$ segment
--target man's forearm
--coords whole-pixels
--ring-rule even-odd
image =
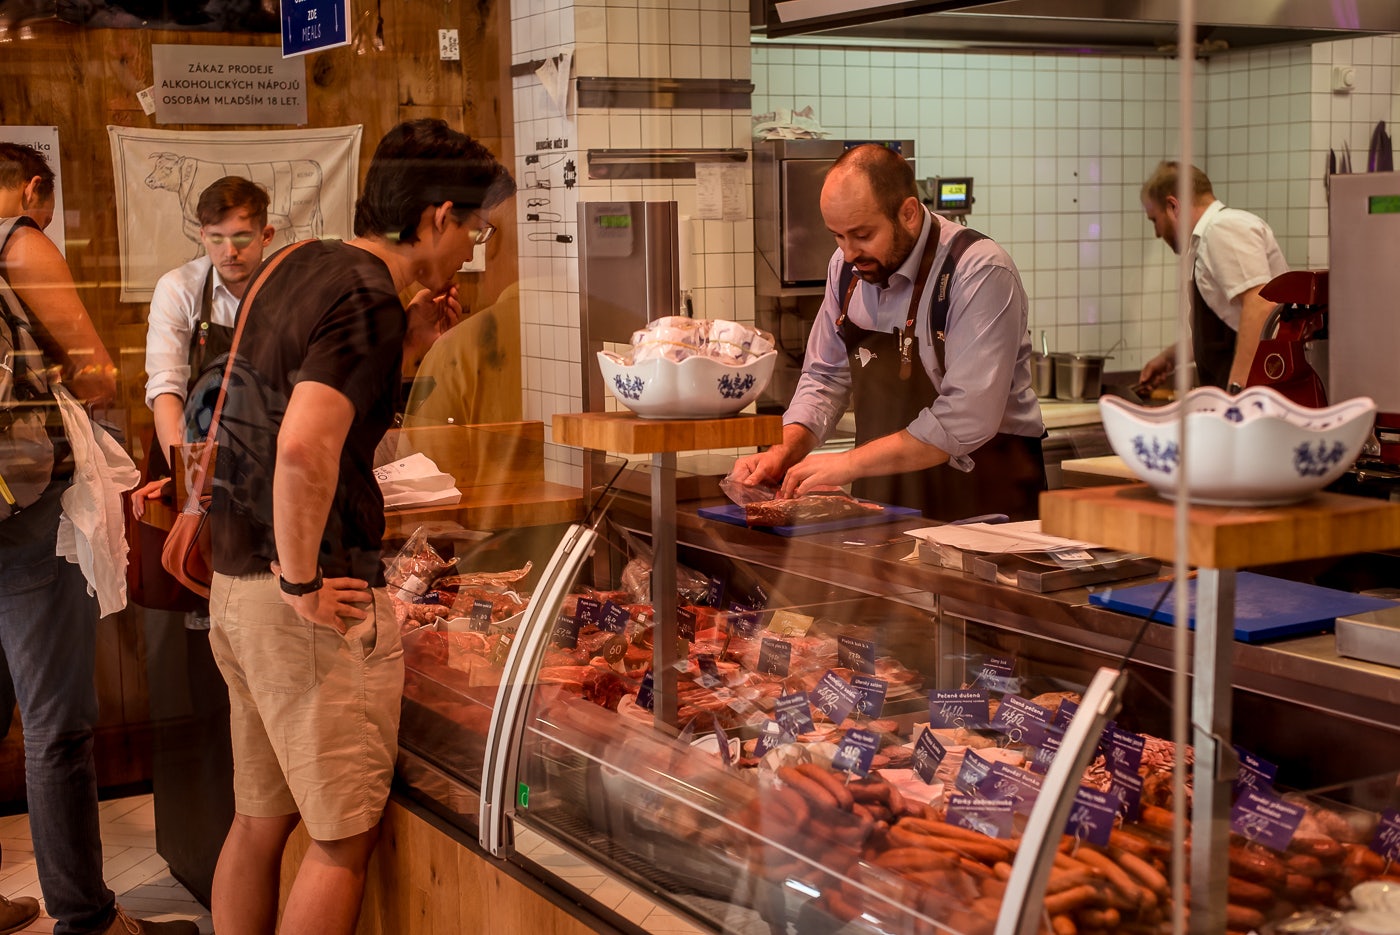
[[[882,476],[921,470],[946,463],[949,459],[948,453],[935,446],[918,440],[905,429],[873,440],[857,447],[850,452],[852,467],[858,477]]]
[[[1261,332],[1275,305],[1259,295],[1260,289],[1256,287],[1245,293],[1242,300],[1240,325],[1237,333],[1235,350],[1228,383],[1246,385],[1261,336]]]
[[[153,417],[157,440],[166,456],[168,465],[174,466],[173,449],[184,441],[184,401],[179,397],[171,393],[162,393],[153,400]]]
[[[312,579],[317,575],[319,549],[338,478],[339,450],[329,451],[323,446],[299,441],[284,445],[280,437],[273,483],[273,521],[278,560],[285,580],[301,583]]]

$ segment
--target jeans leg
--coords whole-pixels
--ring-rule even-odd
[[[52,555],[51,541],[46,549],[25,547],[0,549],[0,566],[6,569],[0,585],[0,641],[18,699],[25,732],[26,778],[30,825],[39,877],[48,913],[56,919],[55,935],[101,930],[113,916],[114,896],[104,883],[93,745],[97,706],[94,679],[97,607],[78,566]]]

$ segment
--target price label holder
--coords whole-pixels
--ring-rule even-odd
[[[874,756],[879,747],[880,739],[878,735],[863,729],[853,729],[846,732],[839,744],[832,761],[832,768],[838,771],[851,773],[863,778],[868,775]]]
[[[1020,691],[1020,680],[1014,677],[1016,661],[1015,657],[988,656],[983,662],[974,681],[990,690],[1013,694]]]
[[[803,636],[808,633],[814,622],[815,618],[811,616],[799,614],[790,610],[779,610],[774,612],[769,622],[767,630],[779,636],[787,638]]]
[[[1004,696],[991,723],[991,728],[1005,735],[1014,743],[1024,743],[1037,747],[1046,734],[1052,714],[1050,710],[1035,704],[1017,695],[1012,694]]]
[[[556,621],[554,628],[551,634],[551,640],[554,646],[566,649],[576,649],[578,642],[578,636],[580,624],[578,619],[561,616]]]
[[[977,785],[977,795],[989,799],[1010,799],[1013,803],[1013,810],[1016,814],[1029,815],[1041,787],[1042,780],[1033,773],[1001,762],[993,763],[988,775]]]
[[[490,601],[479,599],[473,601],[468,620],[468,630],[475,632],[488,632],[492,621],[493,606]]]
[[[579,598],[576,603],[576,609],[575,618],[578,622],[581,629],[585,626],[599,627],[601,622],[602,605],[597,600],[590,598]]]
[[[1137,774],[1145,748],[1145,737],[1139,734],[1115,728],[1105,730],[1102,747],[1109,772],[1120,772],[1124,774]]]
[[[855,689],[848,683],[829,669],[819,681],[813,691],[815,707],[823,713],[834,724],[841,724],[854,710],[858,699]]]
[[[925,784],[932,785],[936,780],[936,772],[946,756],[946,750],[933,734],[931,729],[925,728],[915,742],[912,757],[912,764],[916,773]]]
[[[871,719],[879,718],[883,712],[883,708],[889,685],[885,680],[867,675],[854,675],[851,684],[857,695],[855,713],[859,716]]]
[[[630,619],[630,613],[622,606],[608,600],[601,608],[600,629],[615,633],[625,633]]]
[[[1078,709],[1078,704],[1067,699],[1063,699],[1056,711],[1051,723],[1051,726],[1062,731],[1067,729],[1075,713]]]
[[[1065,833],[1078,839],[1100,846],[1107,846],[1121,803],[1119,797],[1111,793],[1103,793],[1081,785],[1076,791],[1075,798],[1066,824]]]
[[[792,652],[792,644],[783,639],[768,637],[764,636],[761,642],[757,670],[761,674],[786,678],[789,674]]]
[[[1120,811],[1126,821],[1137,821],[1141,811],[1141,800],[1143,789],[1143,778],[1135,770],[1131,772],[1122,772],[1110,769],[1111,778],[1109,791],[1120,798]]]
[[[761,618],[760,612],[744,608],[735,608],[729,612],[727,620],[730,633],[742,639],[751,639],[758,631]]]
[[[806,692],[797,692],[781,696],[775,701],[775,714],[778,721],[787,733],[796,736],[812,732],[814,728],[809,697]]]
[[[854,672],[873,675],[875,671],[875,643],[870,640],[848,636],[839,636],[837,641],[838,667],[850,669]]]
[[[947,823],[960,827],[980,832],[994,838],[1006,838],[1011,836],[1014,818],[1013,803],[1009,800],[995,800],[966,795],[949,795],[946,816]]]
[[[965,754],[954,783],[955,788],[967,795],[973,795],[986,777],[990,774],[993,764],[969,749]]]
[[[1239,759],[1239,770],[1234,785],[1235,796],[1239,796],[1243,790],[1248,789],[1263,793],[1272,793],[1273,783],[1278,771],[1278,766],[1255,755],[1236,744],[1233,748]]]
[[[1231,831],[1251,841],[1263,844],[1281,852],[1287,848],[1306,811],[1303,806],[1284,801],[1275,795],[1246,788],[1241,790],[1231,810],[1230,825]]]
[[[959,689],[955,690],[932,690],[929,694],[929,713],[931,726],[941,728],[982,728],[988,724],[989,696],[986,690]]]
[[[1047,772],[1060,748],[1063,737],[1063,730],[1057,730],[1052,727],[1048,731],[1027,762],[1028,767],[1035,772],[1043,775]]]

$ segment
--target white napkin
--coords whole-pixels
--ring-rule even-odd
[[[374,474],[379,484],[386,508],[456,504],[461,501],[461,492],[456,488],[453,476],[440,471],[432,460],[419,451],[407,457],[375,469]]]
[[[554,57],[546,57],[535,73],[551,101],[562,116],[567,116],[568,97],[570,84],[572,49],[566,49],[559,53],[557,65]]]

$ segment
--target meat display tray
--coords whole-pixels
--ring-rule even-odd
[[[919,510],[894,505],[878,504],[883,507],[883,512],[852,516],[829,521],[783,526],[755,526],[751,528],[787,537],[802,536],[888,522],[921,515]],[[747,526],[745,507],[735,504],[726,504],[722,506],[698,508],[697,513],[700,517],[740,526]],[[870,504],[877,501],[862,501]]]
[[[1239,572],[1236,577],[1234,636],[1236,640],[1252,643],[1287,637],[1332,631],[1336,617],[1396,607],[1396,602],[1247,572]],[[1108,589],[1089,595],[1091,603],[1138,616],[1147,616],[1167,586],[1166,581],[1132,587]],[[1154,622],[1173,623],[1173,597],[1167,596],[1153,616]],[[1189,584],[1189,605],[1194,629],[1196,583],[1194,579]]]

